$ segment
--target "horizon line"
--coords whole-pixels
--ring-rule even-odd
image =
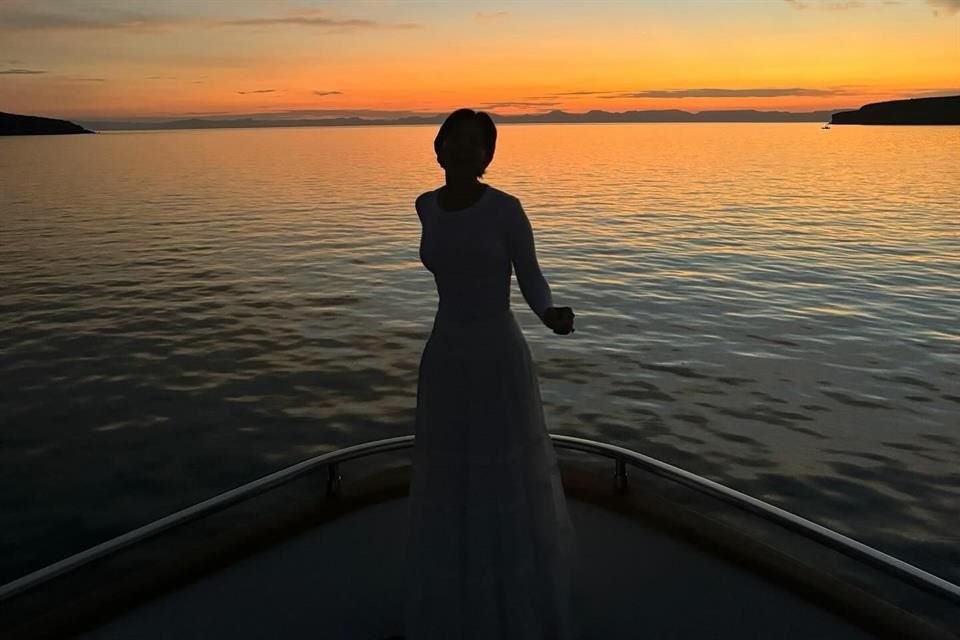
[[[304,109],[289,111],[272,111],[261,113],[238,112],[234,113],[210,113],[137,116],[60,116],[66,119],[89,122],[126,122],[142,124],[187,121],[223,122],[246,120],[268,120],[274,122],[293,122],[301,120],[337,120],[349,119],[372,122],[418,119],[445,118],[452,111],[432,112],[410,112],[404,115],[368,116],[351,114],[349,109],[330,109],[331,115],[321,115],[322,110]],[[698,111],[690,111],[682,109],[631,109],[620,111],[612,111],[601,109],[591,109],[584,111],[569,111],[558,109],[534,113],[503,113],[475,107],[468,107],[476,111],[486,113],[493,117],[506,119],[548,117],[553,115],[582,116],[593,114],[604,114],[611,115],[672,113],[689,115],[735,113],[782,114],[798,116],[859,109],[860,105],[800,111],[791,111],[779,109],[734,108],[724,109],[706,109]]]

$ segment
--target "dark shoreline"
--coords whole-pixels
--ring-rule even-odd
[[[835,113],[831,119],[831,124],[890,125],[914,125],[919,126],[928,125],[960,125],[960,96],[947,96],[943,97],[921,98],[873,103],[864,106],[857,110]]]
[[[72,122],[64,120],[0,112],[0,136],[49,135],[93,134],[94,132]]]

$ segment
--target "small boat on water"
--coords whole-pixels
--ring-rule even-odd
[[[413,435],[363,443],[323,454],[218,495],[53,564],[0,587],[0,637],[7,639],[303,638],[383,640],[402,637],[402,562]],[[628,638],[898,638],[946,640],[960,638],[960,587],[834,531],[708,479],[615,444],[552,434],[579,550],[574,597],[583,639]]]
[[[831,129],[831,127],[829,123],[825,123],[821,128],[822,129]]]

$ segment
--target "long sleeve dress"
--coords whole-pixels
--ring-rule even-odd
[[[437,190],[422,194],[415,203],[422,226],[420,258],[435,277],[439,301],[432,329],[420,361],[406,562],[405,620],[407,640],[565,640],[578,637],[571,597],[576,538],[567,509],[554,447],[547,434],[536,367],[510,306],[510,286],[514,267],[523,297],[540,319],[552,303],[551,292],[537,261],[531,225],[517,197],[487,185],[480,199],[463,210],[447,211],[437,206]]]

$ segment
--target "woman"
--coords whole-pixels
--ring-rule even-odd
[[[433,142],[438,162],[445,171],[446,185],[418,196],[415,206],[422,225],[420,258],[436,279],[439,302],[432,330],[421,357],[418,383],[413,475],[410,491],[410,527],[407,542],[407,588],[405,592],[406,640],[529,640],[577,638],[572,612],[571,585],[576,538],[567,509],[554,447],[547,434],[535,364],[510,307],[510,282],[514,267],[524,299],[545,325],[561,336],[574,332],[572,308],[555,306],[537,260],[531,225],[517,197],[478,181],[495,155],[496,128],[488,114],[460,108],[447,117]]]

